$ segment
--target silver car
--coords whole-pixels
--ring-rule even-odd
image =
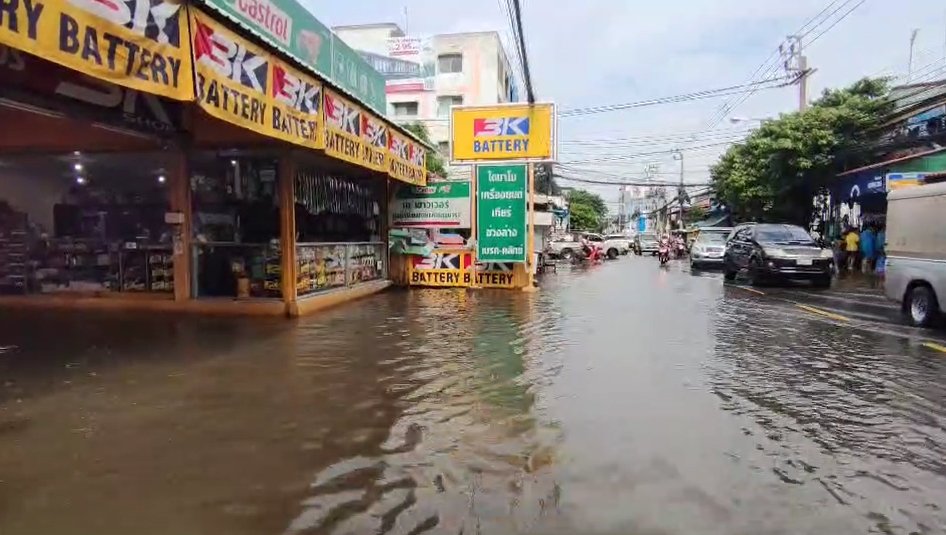
[[[709,232],[701,231],[691,247],[690,254],[690,265],[691,269],[696,269],[712,267],[722,267],[724,262],[724,256],[728,232]]]

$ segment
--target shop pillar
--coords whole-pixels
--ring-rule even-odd
[[[297,164],[295,155],[291,152],[285,154],[280,158],[278,166],[278,193],[280,208],[281,284],[281,292],[289,314],[293,316],[298,315],[296,301],[297,303],[296,244],[295,211],[295,177]]]
[[[192,227],[191,192],[187,153],[182,149],[178,148],[175,152],[173,160],[173,167],[169,175],[170,207],[169,222],[175,225],[175,235],[173,240],[174,272],[174,301],[185,301],[191,299],[192,248],[191,243]]]

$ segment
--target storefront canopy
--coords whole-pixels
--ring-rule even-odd
[[[271,2],[215,0],[201,1],[216,17],[182,0],[137,0],[147,7],[131,9],[126,2],[47,2],[31,11],[32,2],[14,2],[0,17],[0,46],[28,55],[30,63],[47,61],[107,83],[176,101],[195,102],[208,115],[267,137],[309,149],[322,150],[333,157],[411,184],[426,184],[426,151],[431,149],[405,129],[385,120],[384,82],[380,75],[294,0],[278,0]],[[225,17],[261,42],[256,42],[235,32],[221,21]],[[29,83],[44,79],[31,70],[23,87],[30,92]]]

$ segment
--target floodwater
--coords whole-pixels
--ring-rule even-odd
[[[946,357],[896,333],[835,322],[722,283],[718,275],[694,276],[677,264],[661,270],[651,258],[626,258],[597,267],[549,274],[540,293],[437,290],[389,292],[300,322],[34,312],[0,313],[0,532],[4,535],[100,535],[460,533],[745,534],[946,533]]]

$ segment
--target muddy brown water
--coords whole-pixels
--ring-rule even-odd
[[[716,275],[692,276],[676,263],[662,270],[649,258],[627,258],[595,268],[550,274],[539,294],[434,290],[387,293],[296,322],[0,311],[0,531],[3,535],[481,533],[636,533],[645,534],[946,533],[946,358],[904,338],[838,325],[722,284]]]

